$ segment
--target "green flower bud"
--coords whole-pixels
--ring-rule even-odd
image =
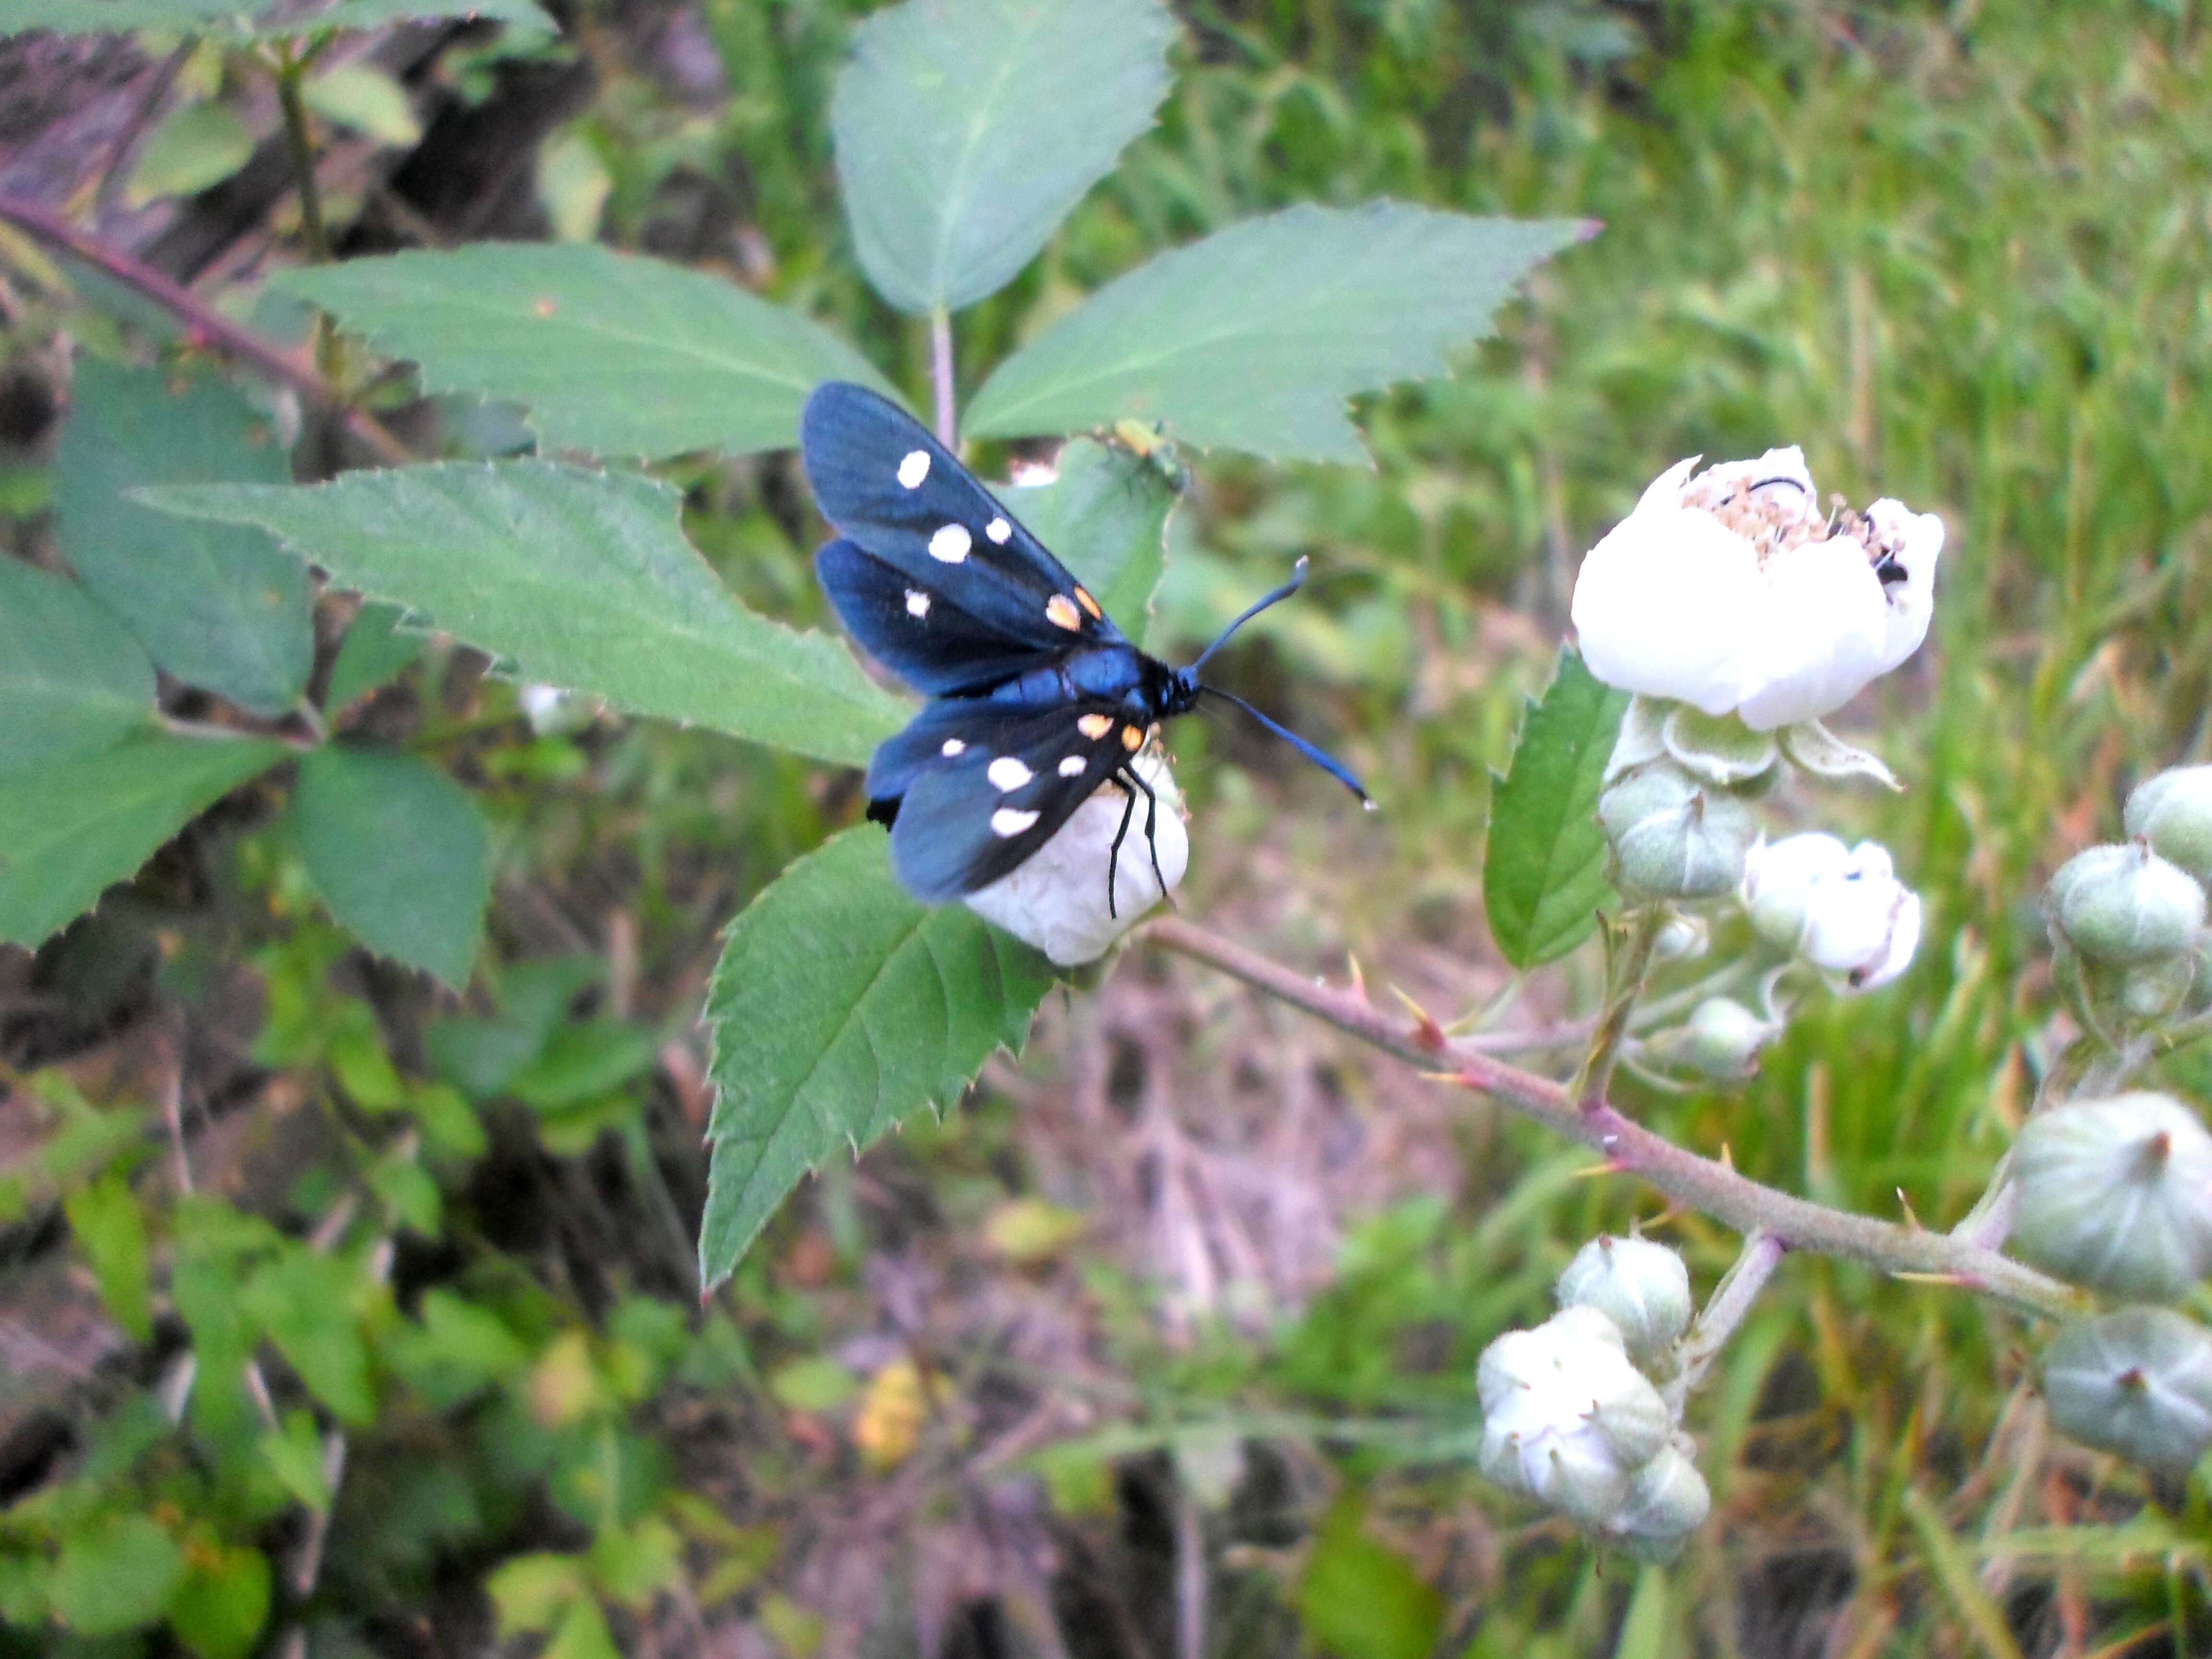
[[[1485,1418],[1479,1464],[1486,1477],[1510,1490],[1529,1496],[1589,1527],[1617,1512],[1629,1493],[1631,1476],[1665,1445],[1671,1429],[1671,1415],[1656,1388],[1628,1361],[1620,1330],[1595,1309],[1571,1306],[1534,1330],[1508,1332],[1492,1343],[1481,1357],[1477,1378]]]
[[[1626,895],[1637,899],[1692,899],[1713,897],[1733,891],[1741,878],[1745,858],[1757,834],[1750,811],[1734,795],[1705,787],[1671,765],[1653,765],[1632,775],[1605,791],[1599,801],[1599,817],[1614,851],[1619,883]]]
[[[1663,1449],[1635,1474],[1621,1507],[1599,1530],[1598,1536],[1638,1560],[1662,1565],[1676,1558],[1687,1538],[1708,1517],[1711,1503],[1710,1490],[1680,1439]]]
[[[1646,1364],[1682,1335],[1692,1312],[1687,1268],[1674,1250],[1643,1238],[1601,1237],[1583,1246],[1558,1280],[1557,1297],[1563,1308],[1588,1307],[1605,1315],[1620,1331],[1629,1355]]]
[[[1683,1026],[1658,1034],[1650,1043],[1659,1058],[1686,1066],[1717,1083],[1740,1082],[1756,1072],[1759,1052],[1777,1035],[1777,1028],[1730,998],[1715,997],[1702,1000]]]
[[[2212,1271],[2212,1137],[2189,1108],[2164,1095],[2134,1091],[2107,1099],[2070,1102],[2031,1118],[2015,1144],[2014,1172],[2019,1197],[2012,1237],[2021,1258],[2079,1284],[2137,1301],[2175,1301]]]
[[[2120,971],[2115,1005],[2126,1019],[2141,1026],[2156,1024],[2173,1016],[2183,1006],[2203,967],[2201,949],[2164,960]]]
[[[2139,842],[2090,848],[2069,860],[2054,875],[2045,896],[2045,908],[2054,930],[2088,963],[2118,966],[2140,965],[2177,957],[2193,948],[2205,921],[2206,902],[2203,890],[2185,872]]]
[[[2203,883],[2212,883],[2212,764],[2166,769],[2145,781],[2130,794],[2124,811],[2124,825],[2130,837],[2147,840],[2154,851]]]
[[[1706,956],[1711,945],[1711,929],[1702,916],[1677,913],[1668,916],[1654,941],[1653,954],[1656,962],[1692,961]]]
[[[2090,1446],[2114,1452],[2150,1468],[2185,1473],[2212,1443],[2212,1333],[2168,1309],[2132,1308],[2067,1325],[2054,1339],[2045,1358],[2045,1390],[2052,1421],[2062,1431]]]

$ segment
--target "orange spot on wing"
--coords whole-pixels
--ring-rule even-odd
[[[1103,620],[1103,612],[1098,603],[1088,591],[1079,585],[1075,587],[1075,597],[1083,608],[1095,619]]]
[[[1094,741],[1103,738],[1115,723],[1109,716],[1095,713],[1081,716],[1077,722],[1080,732],[1086,738]]]

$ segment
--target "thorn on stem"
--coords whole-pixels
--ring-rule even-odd
[[[1448,1040],[1441,1024],[1418,1002],[1395,984],[1389,988],[1418,1022],[1413,1038],[1418,1046],[1433,1052],[1443,1050]]]

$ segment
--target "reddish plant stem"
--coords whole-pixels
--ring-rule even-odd
[[[1744,1234],[1763,1230],[1780,1248],[1858,1261],[1888,1273],[1930,1279],[1985,1294],[2037,1316],[2064,1316],[2091,1306],[2084,1293],[1969,1240],[1829,1208],[1748,1179],[1724,1163],[1697,1156],[1636,1123],[1601,1098],[1578,1108],[1566,1086],[1508,1065],[1463,1041],[1448,1039],[1433,1024],[1410,1024],[1352,994],[1327,987],[1182,920],[1170,916],[1148,925],[1143,936],[1153,944],[1205,963],[1431,1075],[1484,1092],[1502,1104],[1600,1152],[1614,1171],[1638,1176],[1679,1205],[1705,1213]]]
[[[40,205],[0,195],[0,220],[93,267],[172,313],[186,325],[195,343],[229,356],[321,408],[337,412],[347,431],[386,465],[407,465],[416,459],[405,446],[365,411],[348,406],[336,390],[313,369],[222,314],[166,275],[76,229],[60,216]]]
[[[957,445],[955,362],[949,313],[941,307],[931,313],[931,362],[933,397],[934,433],[939,442],[950,449]]]

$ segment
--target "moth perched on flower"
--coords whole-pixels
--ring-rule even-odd
[[[1820,719],[1910,657],[1924,639],[1932,613],[1933,579],[1945,536],[1941,519],[1883,498],[1862,513],[1823,511],[1800,449],[1793,447],[1695,472],[1699,457],[1680,461],[1649,486],[1633,512],[1589,552],[1578,576],[1571,608],[1586,664],[1600,681],[1643,695],[1686,702],[1711,715],[1735,714],[1757,732]]]
[[[869,817],[890,826],[892,871],[914,896],[930,904],[1013,890],[1035,902],[992,903],[988,916],[1067,963],[1100,954],[1122,928],[1121,860],[1141,799],[1146,807],[1142,832],[1152,880],[1139,895],[1147,907],[1174,885],[1162,858],[1164,814],[1156,775],[1139,763],[1161,724],[1211,696],[1238,706],[1368,802],[1364,789],[1345,767],[1231,694],[1198,682],[1197,672],[1247,619],[1298,590],[1305,570],[1249,608],[1190,665],[1173,669],[1131,644],[1096,599],[945,447],[896,404],[862,386],[832,381],[810,396],[800,422],[803,461],[823,514],[840,534],[816,554],[817,576],[850,635],[875,657],[931,699],[909,726],[878,748],[868,769]],[[1108,927],[1087,915],[1078,922],[1036,881],[1000,888],[1042,854],[1098,793],[1116,791],[1118,823],[1087,880]]]

